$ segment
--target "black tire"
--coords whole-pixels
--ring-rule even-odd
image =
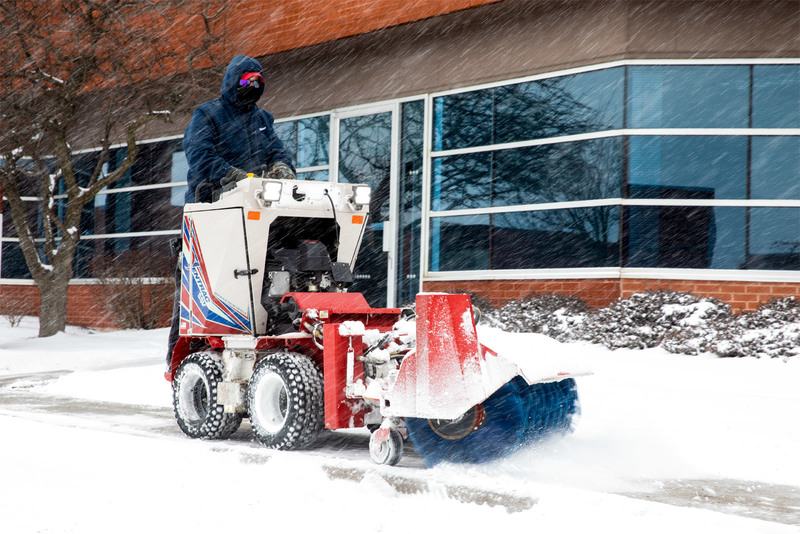
[[[324,392],[322,375],[313,362],[306,356],[296,353],[275,353],[267,356],[257,362],[248,387],[248,409],[251,425],[258,440],[270,448],[282,450],[302,449],[309,446],[317,437],[323,428],[324,416]]]
[[[217,388],[222,379],[222,364],[211,352],[199,352],[190,355],[183,360],[175,375],[173,383],[173,406],[176,419],[181,430],[189,437],[207,439],[223,439],[229,437],[238,429],[243,415],[234,413],[226,413],[222,405],[217,404]]]

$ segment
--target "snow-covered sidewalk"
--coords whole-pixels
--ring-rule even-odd
[[[725,359],[672,355],[659,349],[613,351],[583,343],[563,344],[537,334],[508,334],[480,327],[481,337],[535,354],[560,354],[593,369],[593,375],[577,379],[583,412],[573,434],[543,442],[504,460],[477,466],[442,466],[429,470],[372,466],[365,451],[294,453],[270,451],[240,443],[194,441],[177,434],[133,434],[106,417],[90,418],[36,409],[24,410],[2,401],[22,392],[68,404],[84,400],[131,405],[158,415],[162,424],[169,425],[170,387],[163,378],[166,330],[101,332],[73,329],[49,339],[36,339],[36,320],[28,319],[13,330],[0,318],[0,512],[4,533],[67,533],[166,531],[218,532],[229,528],[391,532],[458,530],[463,532],[530,531],[591,532],[600,525],[615,532],[799,532],[800,503],[792,500],[800,487],[800,360]],[[452,489],[464,485],[500,495],[515,495],[530,504],[521,508],[481,505],[455,498]],[[779,505],[767,506],[769,490],[784,487],[788,490]],[[405,491],[391,477],[421,481],[422,490]],[[749,500],[719,494],[722,487],[756,495]],[[360,473],[358,477],[336,476],[331,468]],[[70,371],[37,378],[30,374]]]

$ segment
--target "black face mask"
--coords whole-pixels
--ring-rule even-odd
[[[263,93],[264,89],[263,83],[256,87],[251,84],[239,87],[237,91],[237,100],[244,105],[254,104],[259,100]]]

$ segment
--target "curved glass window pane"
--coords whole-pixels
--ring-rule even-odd
[[[750,66],[716,66],[630,66],[628,73],[628,128],[748,128]]]
[[[504,143],[621,128],[622,120],[623,69],[615,68],[500,87],[496,89],[495,132],[495,143]]]
[[[493,144],[492,128],[494,107],[494,89],[488,89],[434,98],[434,150],[446,150],[456,148],[473,147]]]
[[[800,209],[794,208],[750,208],[750,237],[749,244],[750,248],[747,265],[747,269],[790,270],[800,270]]]
[[[632,206],[627,209],[626,227],[627,231],[626,249],[627,255],[626,267],[658,268],[725,269],[744,269],[745,248],[746,208],[694,206]]]
[[[800,65],[755,65],[753,69],[753,128],[800,128]]]
[[[614,68],[534,81],[439,97],[434,100],[434,150],[445,150],[489,145],[620,128],[622,123],[623,68]]]
[[[618,266],[618,245],[619,207],[582,208],[512,213],[489,215],[434,218],[431,222],[431,271],[438,271],[596,267]]]
[[[554,202],[615,198],[621,196],[622,167],[622,138],[608,138],[602,139],[545,145],[437,158],[433,162],[433,183],[432,206],[433,211]]]
[[[745,199],[747,188],[747,137],[731,136],[631,136],[629,146],[629,198]]]
[[[800,199],[800,137],[752,137],[751,199]]]

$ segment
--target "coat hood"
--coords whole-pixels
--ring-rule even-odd
[[[257,72],[263,74],[263,70],[261,64],[256,60],[247,56],[241,55],[237,55],[232,59],[227,68],[222,81],[221,92],[223,99],[238,107],[243,107],[237,98],[237,91],[239,87],[239,80],[244,73],[249,72]]]

